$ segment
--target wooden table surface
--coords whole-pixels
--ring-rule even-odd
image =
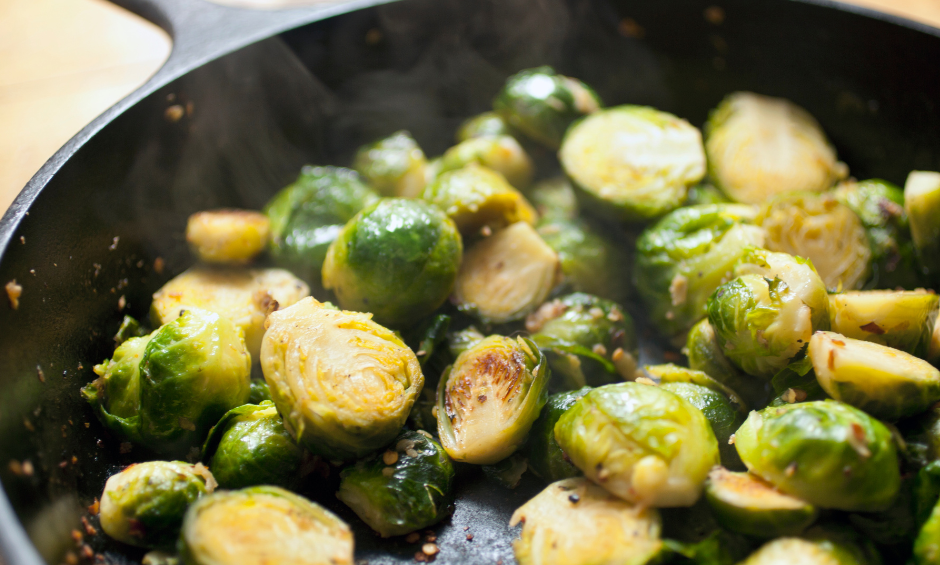
[[[53,153],[92,119],[135,89],[157,70],[170,53],[170,38],[159,28],[103,0],[0,0],[0,210],[5,210],[28,180]],[[851,0],[857,4],[904,16],[940,27],[940,0]],[[226,4],[275,8],[279,5],[294,5],[313,0],[216,0]]]

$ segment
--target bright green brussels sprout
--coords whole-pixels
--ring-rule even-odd
[[[904,189],[904,208],[909,220],[912,239],[922,271],[932,285],[936,287],[940,282],[940,224],[937,220],[940,215],[940,172],[912,171],[907,178]]]
[[[424,187],[426,175],[425,170],[427,161],[423,152],[409,132],[401,130],[389,136],[359,148],[354,159],[353,168],[381,194],[385,196],[416,197]]]
[[[756,221],[766,232],[765,247],[770,250],[782,252],[809,259],[829,289],[852,290],[861,288],[870,277],[872,254],[867,234],[858,216],[848,207],[842,204],[831,194],[804,193],[784,194],[773,199],[764,206]]]
[[[466,253],[455,284],[453,299],[458,309],[475,317],[486,323],[501,323],[515,321],[523,318],[543,303],[559,280],[560,264],[557,254],[544,241],[530,225],[524,222],[518,222],[475,243]]]
[[[660,388],[683,398],[700,410],[709,422],[718,444],[720,459],[724,466],[736,468],[744,468],[733,446],[729,444],[729,439],[743,422],[745,417],[740,404],[735,404],[725,395],[700,385],[687,382],[663,382]]]
[[[372,313],[379,323],[395,326],[412,325],[439,307],[451,292],[460,266],[463,249],[461,237],[454,223],[436,208],[422,201],[405,199],[384,199],[362,211],[346,224],[329,249],[323,267],[323,286],[328,289],[333,289],[341,306],[348,309]]]
[[[726,195],[713,185],[707,182],[703,182],[694,186],[689,189],[687,199],[685,205],[690,206],[713,204],[730,204],[732,202]]]
[[[399,432],[424,384],[424,378],[416,356],[395,333],[372,321],[369,314],[329,309],[311,297],[270,315],[261,354],[261,365],[278,411],[284,418],[284,426],[298,442],[314,453],[332,460],[347,460],[363,456],[388,444]]]
[[[859,410],[841,402],[827,400],[772,407],[751,414],[735,435],[735,446],[748,469],[783,492],[795,496],[819,507],[847,510],[872,511],[883,509],[890,505],[900,486],[899,462],[891,432],[883,424]]]
[[[200,260],[207,263],[237,265],[247,264],[263,251],[268,244],[270,222],[265,214],[255,211],[232,209],[221,209],[198,212],[188,218],[186,229],[186,240],[194,256]]]
[[[915,288],[921,284],[907,215],[904,209],[904,191],[895,185],[879,179],[856,181],[851,180],[842,182],[833,193],[836,198],[857,214],[867,232],[872,253],[872,275],[867,288]]]
[[[220,491],[202,498],[190,507],[185,516],[177,548],[185,565],[266,565],[288,563],[300,565],[353,565],[354,541],[349,526],[336,516],[319,505],[291,492],[275,486],[258,486],[235,491]]]
[[[458,129],[455,140],[459,143],[474,138],[491,136],[510,135],[510,131],[508,126],[498,114],[494,112],[485,112],[465,120]]]
[[[752,474],[731,472],[721,467],[715,467],[709,474],[705,492],[707,500],[715,517],[721,525],[733,531],[760,538],[770,538],[801,533],[815,521],[819,511],[812,505],[792,496],[781,493]]]
[[[168,547],[175,543],[188,506],[202,496],[213,492],[217,485],[211,473],[201,464],[192,465],[182,462],[152,461],[131,465],[108,479],[101,497],[99,517],[102,528],[109,536],[121,542],[140,547]]]
[[[496,335],[492,335],[463,352],[442,376],[438,389],[438,433],[445,451],[456,461],[485,465],[499,462],[513,453],[521,446],[547,400],[547,384],[550,374],[545,357],[532,341],[521,337],[514,339]]]
[[[526,320],[526,328],[533,334],[532,339],[546,354],[553,372],[561,384],[563,389],[572,390],[589,385],[594,386],[633,379],[636,368],[637,342],[632,318],[623,308],[614,302],[584,293],[574,293],[544,304]]]
[[[919,528],[928,520],[940,497],[940,461],[933,461],[920,469],[911,484],[912,508],[915,522]]]
[[[741,565],[788,565],[798,563],[802,565],[872,565],[859,554],[856,548],[826,540],[809,540],[791,537],[782,537],[767,543],[741,563]]]
[[[554,431],[555,425],[560,417],[579,400],[590,391],[591,387],[585,387],[578,390],[561,392],[550,396],[546,404],[531,429],[526,446],[526,452],[528,456],[528,465],[532,472],[547,482],[553,482],[582,475],[582,472],[569,461],[555,439]]]
[[[566,134],[559,153],[559,158],[566,173],[580,191],[584,204],[593,208],[597,212],[620,220],[644,221],[656,218],[680,206],[685,200],[688,187],[700,181],[705,173],[705,157],[700,132],[687,122],[673,115],[647,107],[625,105],[596,112],[573,125]]]
[[[264,401],[273,401],[270,393],[270,389],[265,380],[253,378],[250,384],[250,393],[248,401],[248,404],[259,404]]]
[[[806,111],[787,100],[763,96],[747,92],[738,92],[727,96],[711,113],[705,128],[705,150],[708,156],[709,174],[712,181],[734,201],[752,204],[759,204],[779,194],[794,191],[825,191],[846,176],[849,171],[844,163],[837,161],[836,154],[816,121]]]
[[[699,498],[708,470],[719,462],[718,446],[710,424],[701,411],[683,398],[656,386],[628,382],[608,385],[592,390],[561,416],[555,427],[555,439],[568,457],[589,478],[623,499],[643,505],[663,507],[692,505]]]
[[[921,290],[913,291],[873,291],[843,292],[842,294],[830,295],[829,315],[831,330],[850,338],[864,340],[894,348],[922,358],[926,357],[937,318],[940,301],[936,294]]]
[[[125,315],[119,328],[114,337],[114,340],[117,346],[119,346],[129,339],[136,337],[142,337],[148,335],[150,332],[141,327],[138,321],[131,316]]]
[[[724,355],[719,344],[713,328],[706,317],[694,325],[688,334],[686,344],[683,350],[689,361],[689,367],[693,370],[700,371],[739,394],[747,407],[765,406],[770,397],[770,390],[768,385],[764,380],[756,378],[743,372]]]
[[[129,338],[116,348],[111,359],[107,359],[93,369],[98,378],[81,389],[82,396],[92,407],[101,423],[114,433],[135,443],[141,443],[140,430],[140,378],[139,367],[145,351],[152,336]]]
[[[535,207],[541,219],[548,221],[561,220],[573,220],[579,217],[579,209],[576,194],[569,180],[563,176],[540,181],[526,192],[529,200]]]
[[[442,158],[440,174],[461,169],[473,164],[480,166],[500,174],[511,185],[519,190],[523,190],[528,187],[532,180],[533,172],[533,165],[529,156],[515,138],[507,135],[498,135],[472,138],[455,145],[445,152]]]
[[[733,389],[713,378],[703,371],[682,367],[668,362],[668,364],[648,365],[643,366],[643,372],[651,377],[658,384],[683,383],[693,384],[699,387],[703,387],[724,396],[739,413],[747,414],[747,404]]]
[[[742,205],[705,205],[681,208],[667,215],[653,226],[644,231],[638,240],[633,273],[636,287],[656,327],[665,335],[673,335],[688,329],[705,315],[706,302],[717,287],[730,279],[734,265],[743,257],[750,246],[762,246],[764,238],[763,230],[749,224],[756,214],[756,208]]]
[[[833,332],[816,332],[809,343],[808,354],[812,361],[817,379],[822,387],[831,397],[861,409],[879,418],[891,421],[923,412],[934,403],[940,400],[940,371],[927,362],[902,351],[874,343],[852,339]]]
[[[439,523],[448,513],[448,507],[453,501],[454,467],[446,452],[437,442],[421,432],[406,431],[397,436],[385,452],[378,452],[343,469],[337,497],[354,511],[358,516],[383,537],[403,535]]]
[[[661,520],[656,509],[632,504],[616,497],[584,478],[570,478],[553,483],[514,512],[509,527],[522,523],[521,537],[513,543],[514,554],[520,565],[550,564],[579,565],[610,564],[641,565],[657,561],[664,543],[660,540]]]
[[[555,219],[541,222],[537,225],[537,232],[542,238],[558,255],[563,275],[563,283],[565,287],[574,291],[586,292],[614,300],[622,299],[627,291],[629,278],[624,272],[624,267],[628,262],[620,246],[607,238],[594,228],[591,223],[581,219],[566,220]]]
[[[490,169],[474,164],[466,167],[442,173],[435,181],[429,184],[421,194],[421,198],[442,210],[454,221],[461,233],[467,236],[476,235],[483,228],[495,230],[520,221],[532,224],[536,222],[536,212],[521,193],[508,184],[504,177]]]
[[[207,461],[221,488],[234,489],[263,484],[291,487],[297,485],[304,452],[285,429],[272,400],[258,405],[247,404],[233,409],[226,413],[212,429],[203,449],[203,460]]]
[[[253,359],[258,359],[266,315],[276,307],[285,308],[310,294],[308,285],[284,269],[265,269],[253,270],[234,268],[208,268],[196,266],[173,278],[154,294],[150,310],[151,323],[155,327],[159,327],[176,319],[182,310],[196,308],[212,311],[232,321],[244,332],[246,346]]]
[[[569,125],[579,117],[596,112],[603,104],[592,89],[579,80],[558,74],[551,67],[543,66],[524,70],[508,78],[493,104],[495,111],[507,124],[536,141],[552,149],[557,149]]]
[[[362,209],[377,201],[378,195],[366,186],[355,171],[337,167],[315,167],[305,166],[297,180],[280,191],[263,209],[270,219],[271,236],[270,253],[277,263],[289,269],[308,281],[319,284],[321,268],[329,246],[339,233],[345,223]]]
[[[914,561],[915,565],[933,565],[940,564],[940,502],[934,508],[928,519],[923,525],[918,534],[913,547]]]

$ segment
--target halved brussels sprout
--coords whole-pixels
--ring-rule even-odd
[[[618,498],[584,478],[570,478],[553,483],[514,512],[510,521],[510,527],[522,524],[521,537],[513,543],[514,554],[520,565],[552,564],[581,565],[606,564],[639,565],[655,562],[664,545],[660,539],[661,519],[656,509],[632,504]]]
[[[401,130],[389,136],[359,148],[354,159],[353,168],[381,194],[385,196],[418,197],[425,184],[425,169],[427,161],[423,152],[409,132]]]
[[[196,308],[212,311],[232,321],[244,332],[246,346],[253,359],[258,359],[266,316],[272,309],[288,307],[309,294],[309,286],[287,271],[280,269],[249,270],[245,269],[218,269],[198,267],[193,267],[169,281],[154,294],[150,310],[150,319],[155,328],[176,320],[182,310]]]
[[[765,205],[756,221],[766,232],[765,246],[768,250],[783,252],[811,260],[819,275],[830,289],[853,290],[861,288],[870,277],[872,254],[867,234],[857,215],[848,207],[840,203],[832,194],[791,193],[776,197]]]
[[[354,540],[348,525],[333,514],[317,504],[281,488],[272,486],[258,486],[235,491],[220,491],[202,498],[190,507],[185,516],[178,547],[184,565],[266,565],[278,563],[305,565],[352,565]]]
[[[819,511],[812,505],[792,496],[781,493],[768,484],[748,473],[735,473],[721,467],[715,467],[709,474],[705,492],[707,500],[717,520],[722,526],[734,531],[759,538],[770,538],[801,533],[815,521]]]
[[[262,213],[246,210],[223,209],[195,213],[189,217],[186,229],[186,239],[193,253],[199,260],[209,263],[238,265],[248,263],[266,247],[269,237],[269,219]]]
[[[556,440],[572,462],[589,478],[623,499],[643,505],[663,507],[692,505],[699,498],[708,470],[719,462],[718,446],[710,424],[701,411],[683,398],[656,386],[628,382],[603,386],[592,390],[561,416],[555,427]]]
[[[211,430],[203,449],[203,458],[210,466],[221,488],[232,489],[264,484],[283,486],[289,488],[297,484],[304,453],[285,429],[272,401],[264,401],[259,405],[246,404],[228,411]]]
[[[846,547],[828,540],[809,540],[791,537],[782,537],[767,543],[741,563],[741,565],[787,565],[797,563],[804,565],[876,565],[870,563],[857,554],[856,548]]]
[[[576,194],[569,180],[562,176],[540,181],[526,192],[529,200],[535,207],[540,217],[545,221],[564,220],[573,220],[579,217],[579,209]]]
[[[904,189],[904,207],[909,220],[912,239],[922,271],[933,286],[940,284],[940,224],[937,219],[940,215],[940,172],[912,171],[907,178]]]
[[[312,452],[334,460],[346,460],[363,456],[386,445],[398,434],[424,384],[424,379],[417,358],[395,333],[372,321],[369,314],[330,309],[308,297],[289,308],[273,313],[269,318],[261,355],[261,365],[278,411],[284,418],[284,426],[293,437]]]
[[[748,407],[757,407],[766,405],[772,391],[766,381],[754,377],[743,372],[728,359],[721,350],[713,328],[706,317],[694,325],[688,334],[683,353],[688,357],[689,367],[693,370],[700,371],[739,394]]]
[[[547,245],[530,225],[524,222],[518,222],[477,242],[466,253],[455,284],[453,299],[459,309],[472,315],[487,323],[502,323],[521,319],[541,305],[555,286],[560,274],[560,264],[557,254]]]
[[[457,130],[456,139],[458,143],[474,138],[481,137],[505,135],[510,135],[510,131],[508,126],[498,114],[494,112],[485,112],[465,120]]]
[[[498,173],[503,176],[508,183],[520,190],[527,188],[531,182],[533,174],[533,165],[529,156],[515,138],[507,135],[497,135],[471,138],[452,147],[443,154],[440,173],[461,169],[473,164],[477,165]]]
[[[453,499],[454,467],[444,449],[434,440],[420,432],[406,431],[397,436],[384,452],[378,452],[345,468],[340,475],[341,481],[337,496],[374,530],[384,537],[403,535],[433,525],[444,518]]]
[[[734,266],[745,254],[750,246],[763,246],[764,234],[761,228],[749,224],[758,213],[755,207],[738,205],[705,205],[682,208],[671,213],[643,232],[638,241],[633,273],[637,290],[659,331],[666,335],[673,335],[689,329],[694,323],[705,316],[708,297],[722,284],[729,280]]]
[[[718,444],[720,459],[724,466],[736,468],[744,468],[733,446],[729,444],[729,439],[743,422],[745,417],[741,404],[736,404],[727,396],[704,386],[688,382],[663,382],[659,387],[683,398],[702,412],[709,422]]]
[[[129,338],[116,348],[111,359],[107,359],[92,368],[99,377],[81,389],[81,395],[92,407],[101,423],[117,435],[135,443],[140,443],[140,379],[139,366],[152,335],[148,336]]]
[[[192,465],[182,462],[152,461],[131,465],[108,479],[100,500],[100,523],[105,533],[118,541],[140,547],[171,547],[178,537],[183,518],[188,506],[200,497],[213,492],[217,485],[211,473],[201,464]]]
[[[686,383],[705,388],[722,395],[729,401],[736,411],[747,414],[747,404],[733,389],[713,378],[703,371],[682,367],[669,363],[656,365],[645,365],[642,370],[658,384]]]
[[[768,97],[747,92],[738,92],[727,96],[711,113],[705,128],[705,149],[708,155],[709,175],[713,182],[734,201],[752,204],[759,204],[779,194],[794,191],[825,191],[846,176],[849,170],[844,163],[837,161],[836,154],[819,125],[805,110],[784,99]]]
[[[561,392],[550,396],[546,404],[531,429],[526,446],[526,452],[528,456],[528,466],[535,474],[547,482],[553,482],[582,475],[582,472],[569,461],[555,439],[554,428],[558,420],[566,411],[591,390],[589,386],[578,390]]]
[[[422,201],[406,199],[384,199],[362,211],[349,221],[329,248],[323,267],[323,286],[328,289],[333,289],[341,306],[347,309],[373,313],[379,323],[395,326],[412,325],[439,307],[451,292],[460,266],[463,250],[462,239],[453,222],[439,210]]]
[[[297,180],[280,191],[263,209],[271,221],[271,239],[270,252],[275,261],[310,282],[319,285],[321,268],[329,246],[346,223],[362,209],[378,201],[378,195],[366,186],[355,171],[338,167],[308,167],[303,168]]]
[[[930,342],[936,322],[940,300],[936,294],[921,290],[913,291],[875,291],[842,292],[842,294],[830,295],[829,317],[832,331],[854,339],[859,339],[888,346],[922,358],[927,356]]]
[[[614,302],[583,293],[574,293],[544,304],[526,320],[526,328],[533,333],[532,339],[546,354],[553,372],[564,389],[573,390],[587,385],[596,386],[624,380],[633,380],[636,369],[637,342],[632,318],[623,308]]]
[[[899,462],[891,433],[885,425],[861,411],[838,401],[827,400],[772,407],[751,414],[735,435],[735,446],[748,469],[783,492],[795,496],[819,507],[845,510],[872,511],[883,509],[890,505],[900,486]]]
[[[467,167],[442,173],[436,180],[428,185],[421,195],[422,199],[438,207],[450,217],[465,236],[475,235],[484,227],[494,230],[522,221],[533,225],[537,218],[535,211],[522,194],[507,183],[504,177],[490,169],[471,163]]]
[[[532,341],[521,337],[515,339],[493,335],[476,344],[459,356],[451,367],[442,375],[438,390],[438,433],[445,451],[456,461],[485,465],[503,460],[520,447],[547,400],[547,384],[550,374],[545,357]]]
[[[926,522],[922,526],[918,534],[913,547],[914,561],[917,565],[934,565],[940,563],[940,502],[934,508]]]
[[[833,332],[815,332],[809,344],[808,355],[812,360],[816,376],[821,386],[831,397],[861,409],[879,418],[891,421],[923,412],[931,405],[940,400],[940,371],[925,361],[896,349],[870,342],[852,339]]]
[[[566,134],[558,155],[564,169],[584,198],[584,203],[604,215],[627,221],[646,221],[660,216],[680,206],[685,200],[688,187],[700,181],[705,173],[705,157],[700,132],[687,122],[673,115],[647,107],[625,105],[596,112],[573,125]]]
[[[250,393],[248,401],[248,404],[259,404],[265,400],[272,401],[269,387],[263,379],[252,378],[250,385]]]
[[[624,268],[628,261],[620,246],[605,237],[588,222],[580,219],[565,220],[556,219],[540,222],[537,226],[537,232],[542,238],[558,255],[563,275],[563,283],[569,290],[586,292],[614,300],[622,299],[627,294],[629,277],[624,273]]]

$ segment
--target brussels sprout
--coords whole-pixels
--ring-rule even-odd
[[[688,562],[697,565],[733,565],[739,563],[752,552],[753,544],[752,540],[740,534],[718,528],[711,531],[709,535],[703,539],[690,542],[684,542],[672,539],[664,539],[665,547],[670,553],[684,558],[680,563]],[[668,563],[676,562],[669,559]],[[668,521],[669,517],[663,517]]]
[[[127,339],[115,350],[111,359],[107,359],[93,369],[98,378],[81,389],[82,396],[91,405],[102,424],[119,436],[140,444],[140,379],[139,366],[152,335]]]
[[[422,367],[426,366],[435,356],[440,351],[444,350],[440,347],[446,343],[448,337],[447,333],[451,322],[451,316],[444,314],[439,314],[425,320],[422,324],[405,333],[405,340],[416,354]]]
[[[853,529],[864,535],[866,539],[883,546],[890,546],[901,547],[903,551],[908,551],[917,532],[918,526],[915,516],[915,503],[913,494],[914,484],[918,475],[905,474],[902,478],[902,482],[898,494],[890,506],[883,511],[849,514],[848,522]]]
[[[655,508],[633,505],[618,498],[584,478],[571,478],[553,483],[514,512],[509,523],[511,527],[523,523],[520,538],[513,543],[514,554],[520,565],[551,564],[586,565],[601,564],[643,565],[655,561],[662,549],[660,516]]]
[[[220,491],[202,498],[190,507],[185,516],[177,548],[185,565],[221,565],[225,564],[256,565],[287,563],[302,565],[352,565],[354,540],[348,525],[318,504],[278,487],[270,486],[257,486],[235,491]]]
[[[707,182],[703,182],[694,186],[689,189],[687,199],[685,205],[690,206],[718,204],[728,204],[732,202],[726,195],[713,185]]]
[[[532,224],[536,222],[536,213],[522,194],[509,185],[503,177],[492,170],[475,164],[460,169],[447,171],[443,173],[423,191],[421,198],[443,210],[456,224],[464,236],[476,235],[482,228],[498,229],[520,221]]]
[[[744,468],[733,446],[729,443],[729,439],[743,422],[745,417],[740,404],[736,405],[725,395],[700,385],[687,382],[666,382],[661,384],[660,388],[683,398],[700,410],[709,422],[718,444],[720,460],[726,467]]]
[[[180,559],[176,553],[159,550],[153,550],[144,555],[141,561],[141,565],[180,565]]]
[[[498,114],[494,112],[485,112],[465,120],[458,129],[456,136],[457,143],[463,142],[473,138],[482,137],[506,135],[510,135],[510,131],[508,126]]]
[[[708,470],[719,462],[718,446],[709,422],[702,413],[684,398],[655,386],[628,382],[609,385],[592,390],[561,416],[555,427],[555,439],[570,459],[589,478],[623,499],[643,505],[664,507],[692,505],[699,498]]]
[[[564,170],[578,188],[585,204],[592,207],[599,213],[625,221],[644,221],[658,217],[680,206],[686,197],[688,187],[700,181],[705,173],[705,158],[700,132],[683,119],[648,107],[626,105],[597,112],[573,125],[565,136],[559,155]]]
[[[858,554],[858,550],[853,547],[849,547],[827,540],[811,540],[789,537],[782,537],[767,543],[741,563],[741,565],[786,565],[797,563],[804,565],[869,565],[868,561]]]
[[[764,406],[769,399],[770,391],[766,382],[746,374],[733,364],[724,354],[719,345],[713,328],[706,317],[692,327],[688,334],[686,344],[683,351],[688,358],[689,366],[692,370],[700,371],[739,394],[746,405],[751,407]]]
[[[142,328],[137,320],[129,315],[125,315],[119,328],[114,337],[114,340],[117,346],[119,346],[132,337],[142,337],[148,335],[149,332]]]
[[[293,437],[312,452],[333,460],[346,460],[363,456],[388,444],[399,432],[424,384],[424,379],[417,358],[395,333],[372,321],[369,314],[329,309],[312,298],[307,298],[288,308],[271,314],[261,353],[261,365],[279,413],[284,416],[284,426]]]
[[[578,218],[579,210],[575,192],[570,182],[564,177],[556,177],[538,183],[527,192],[529,201],[534,205],[540,217],[545,221],[562,220],[572,220]]]
[[[812,360],[807,356],[804,349],[800,354],[783,369],[773,376],[771,383],[776,397],[771,401],[770,406],[777,406],[799,402],[819,400],[825,400],[829,397],[820,385],[813,368]]]
[[[557,254],[542,240],[531,226],[524,222],[518,222],[483,239],[472,246],[465,255],[454,289],[453,300],[460,310],[476,317],[485,323],[502,323],[522,319],[545,301],[559,278],[560,264]]]
[[[500,462],[519,448],[547,400],[547,384],[550,374],[545,357],[531,340],[520,337],[515,339],[494,335],[488,337],[460,355],[452,366],[442,375],[438,390],[438,433],[445,451],[456,461],[485,465]]]
[[[463,141],[446,151],[442,158],[440,174],[461,169],[473,164],[480,166],[500,174],[509,184],[518,189],[523,190],[528,187],[531,182],[533,174],[533,165],[531,159],[525,151],[513,137],[506,135],[477,137]]]
[[[565,389],[572,390],[586,385],[597,386],[623,380],[633,380],[636,367],[636,349],[637,345],[632,318],[616,303],[584,293],[574,293],[544,304],[526,320],[526,328],[533,333],[532,340],[546,352],[553,372],[558,375]]]
[[[513,489],[517,487],[521,481],[522,477],[528,469],[528,459],[517,452],[503,460],[491,465],[484,465],[482,468],[485,476],[494,481],[504,488]]]
[[[927,356],[930,342],[936,322],[940,300],[937,295],[922,290],[912,291],[876,291],[848,292],[830,296],[829,314],[831,330],[850,338],[864,340],[894,348],[922,358]]]
[[[563,285],[571,290],[585,292],[616,300],[621,299],[626,294],[629,277],[624,273],[624,267],[627,263],[626,258],[618,245],[609,240],[592,227],[590,223],[580,219],[566,220],[557,219],[540,222],[537,227],[537,232],[542,238],[558,255],[563,275]]]
[[[384,537],[403,535],[437,523],[448,514],[448,507],[453,501],[454,467],[447,454],[437,442],[420,432],[406,431],[397,436],[386,451],[377,453],[346,468],[341,473],[341,482],[337,496],[374,530]]]
[[[450,354],[455,358],[465,351],[471,348],[487,337],[472,325],[463,330],[451,333],[448,338],[448,346]]]
[[[425,169],[427,161],[423,152],[409,132],[403,130],[359,148],[354,159],[353,168],[381,194],[385,196],[418,197],[425,184]]]
[[[809,344],[808,355],[812,360],[816,376],[821,386],[833,398],[859,408],[877,417],[887,420],[893,420],[925,411],[930,405],[940,400],[940,371],[925,361],[896,349],[870,342],[852,339],[833,332],[815,332]]]
[[[765,247],[770,250],[784,252],[810,260],[829,289],[854,290],[862,287],[871,274],[872,253],[864,227],[856,214],[830,194],[791,193],[776,197],[764,206],[756,221],[766,232]]]
[[[832,195],[857,214],[867,232],[872,253],[872,276],[867,287],[872,288],[915,288],[921,284],[912,241],[911,241],[908,217],[904,210],[904,195],[902,189],[884,180],[872,179],[860,181],[847,181],[840,183]]]
[[[750,246],[763,245],[764,234],[760,228],[748,224],[756,214],[756,208],[742,205],[706,205],[682,208],[671,213],[643,232],[638,241],[633,273],[636,287],[648,310],[656,327],[664,334],[673,335],[686,330],[705,315],[706,302],[717,287],[730,279],[734,265],[743,257]]]
[[[904,189],[904,208],[909,220],[911,236],[922,271],[934,287],[940,283],[940,224],[937,220],[940,215],[940,172],[912,171],[907,178]]]
[[[748,473],[735,473],[721,467],[715,467],[709,474],[705,492],[707,500],[716,518],[721,525],[731,530],[755,537],[766,538],[799,534],[814,522],[818,514],[817,509],[812,505],[800,499],[781,493],[768,484]]]
[[[285,429],[272,401],[265,401],[259,405],[246,404],[233,409],[226,413],[212,429],[203,449],[203,460],[208,462],[221,488],[233,489],[262,484],[277,485],[289,488],[297,484],[304,452]]]
[[[552,67],[544,66],[524,70],[508,78],[503,88],[493,102],[494,110],[511,126],[536,141],[552,149],[557,148],[570,124],[579,117],[595,112],[602,106],[601,102],[592,89],[577,79],[557,74]]]
[[[307,167],[303,168],[297,180],[280,191],[263,209],[271,221],[271,237],[270,252],[275,261],[308,281],[319,284],[321,268],[328,248],[346,223],[362,209],[371,205],[377,201],[378,195],[366,186],[355,171],[337,167]]]
[[[743,414],[747,414],[747,404],[734,390],[713,378],[703,371],[682,367],[670,363],[655,365],[645,365],[642,370],[659,384],[682,383],[694,384],[698,387],[703,387],[724,396],[737,411]]]
[[[272,401],[269,387],[264,380],[252,378],[250,385],[250,393],[248,401],[248,404],[259,404],[265,400]]]
[[[748,469],[783,492],[795,496],[819,507],[847,510],[872,511],[883,509],[890,505],[899,488],[900,478],[897,454],[891,433],[883,424],[859,410],[840,402],[828,400],[793,404],[768,408],[751,414],[735,435],[735,446]]]
[[[248,263],[267,247],[269,236],[269,219],[262,213],[246,210],[222,209],[195,213],[189,217],[186,228],[186,240],[192,252],[198,259],[207,263],[228,264],[238,265]]]
[[[929,519],[934,507],[940,498],[940,461],[933,461],[918,471],[911,485],[912,509],[915,522],[919,528]]]
[[[345,226],[329,249],[323,267],[323,286],[328,289],[333,289],[341,306],[347,309],[373,313],[379,323],[396,326],[412,325],[439,307],[451,292],[460,266],[463,249],[461,237],[454,223],[441,212],[425,202],[403,199],[384,199],[362,211]]]
[[[100,524],[107,535],[121,542],[140,547],[171,547],[178,537],[183,518],[188,506],[200,497],[213,492],[217,485],[212,474],[201,464],[192,465],[182,462],[151,461],[131,465],[108,479],[100,500]]]
[[[913,547],[914,561],[917,565],[934,565],[940,563],[940,502],[934,508],[930,516],[923,526],[918,534]]]
[[[528,465],[532,472],[547,482],[553,482],[582,475],[582,472],[569,461],[555,439],[554,431],[555,425],[562,414],[566,411],[591,390],[588,386],[578,390],[561,392],[550,396],[545,406],[531,429],[526,446],[526,452],[528,456]]]
[[[243,269],[215,269],[200,267],[193,267],[168,282],[154,294],[150,310],[150,318],[153,326],[158,327],[175,320],[182,310],[193,308],[209,310],[231,320],[244,332],[246,346],[253,359],[258,359],[266,316],[272,309],[288,307],[309,294],[309,287],[286,270],[276,269],[249,270]]]
[[[926,467],[933,462],[940,460],[940,406],[934,405],[923,413],[898,423],[899,431],[903,440],[898,442],[901,453],[907,463],[914,468]]]
[[[848,174],[847,166],[837,160],[835,152],[816,121],[806,111],[787,100],[763,96],[747,92],[738,92],[727,96],[711,114],[705,126],[705,150],[708,157],[709,175],[713,182],[734,201],[752,204],[759,204],[779,194],[794,191],[824,191]]]

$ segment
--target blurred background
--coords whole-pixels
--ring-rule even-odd
[[[28,180],[57,149],[100,113],[144,83],[166,60],[172,47],[170,37],[158,27],[104,0],[0,0],[0,211],[5,210]],[[850,0],[855,4],[898,15],[940,27],[940,0]],[[314,3],[318,0],[216,0],[222,4],[263,9]]]

